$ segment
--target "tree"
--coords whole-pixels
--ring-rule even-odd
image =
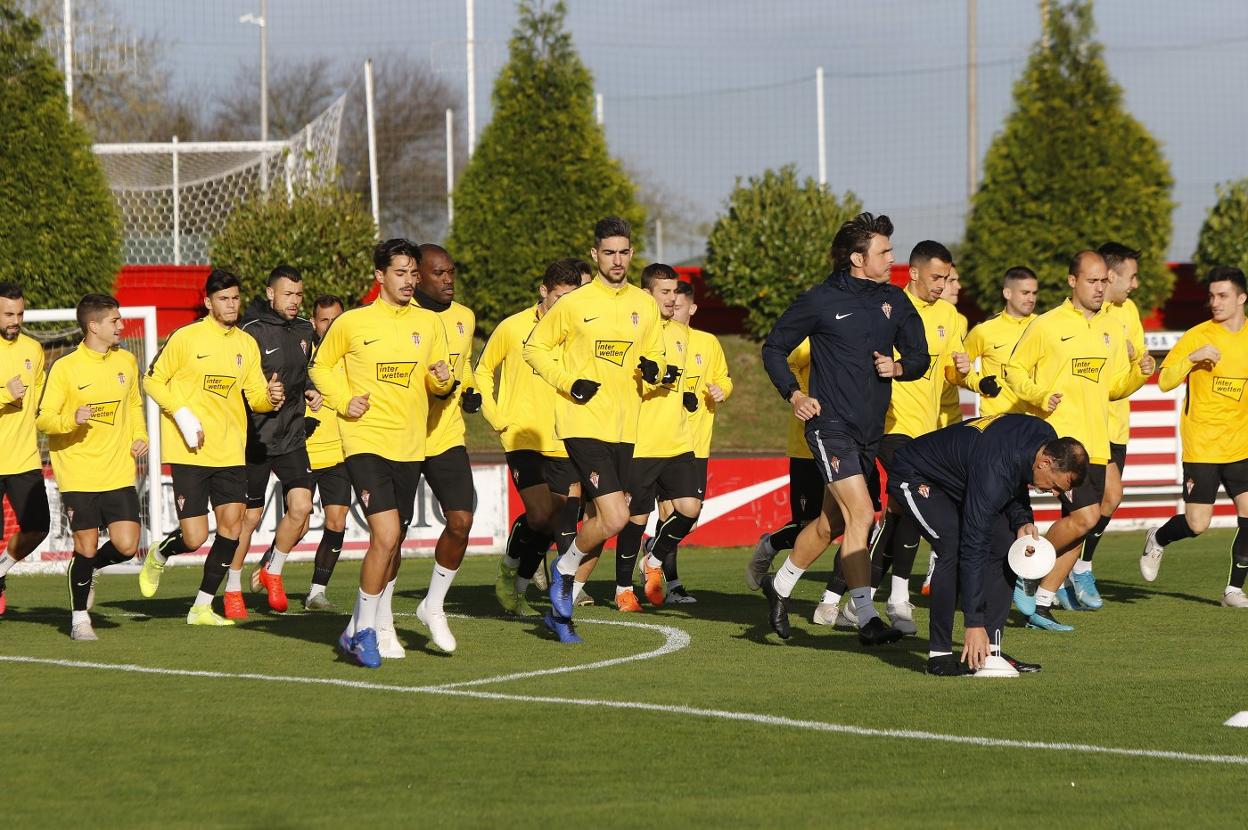
[[[223,229],[210,243],[209,256],[213,264],[239,274],[244,297],[260,295],[271,269],[281,263],[292,265],[303,273],[308,302],[323,292],[343,297],[349,308],[367,291],[372,271],[371,251],[375,243],[373,221],[356,195],[329,184],[296,191],[294,198],[288,200],[285,191],[272,191],[267,195],[257,195],[234,210]]]
[[[1248,271],[1248,178],[1217,186],[1217,200],[1210,208],[1201,229],[1193,259],[1198,275],[1203,275],[1210,268],[1217,265],[1229,265]]]
[[[75,305],[85,292],[110,291],[120,262],[121,241],[115,207],[103,174],[93,156],[87,131],[68,117],[62,78],[51,55],[40,45],[41,27],[8,0],[0,0],[0,136],[0,194],[0,280],[21,282],[33,307],[66,307]]]
[[[747,308],[746,327],[756,336],[766,335],[775,321],[799,294],[812,286],[829,273],[831,241],[840,225],[863,210],[857,197],[849,191],[840,198],[810,177],[799,183],[793,164],[777,170],[769,170],[743,184],[739,179],[727,202],[727,212],[718,218],[708,238],[705,272],[709,286],[728,304]]]
[[[1035,45],[1023,74],[1014,87],[1014,108],[986,153],[983,181],[974,197],[966,228],[965,253],[958,265],[978,297],[999,297],[1001,275],[1012,265],[1029,265],[1039,275],[1041,307],[1054,307],[1069,293],[1066,279],[1069,259],[1076,251],[1114,240],[1140,250],[1140,287],[1134,299],[1145,311],[1163,302],[1172,290],[1173,278],[1164,261],[1171,234],[1172,176],[1156,139],[1124,108],[1123,92],[1107,71],[1100,45],[1092,39],[1094,25],[1090,1],[1075,0],[1054,6],[1048,16],[1048,46]]]
[[[594,121],[592,77],[578,56],[564,25],[566,9],[562,1],[545,8],[526,0],[519,4],[519,21],[509,44],[509,60],[500,73],[493,91],[494,117],[480,137],[475,154],[455,189],[455,221],[447,244],[456,260],[467,298],[485,329],[536,299],[535,287],[547,264],[556,258],[588,254],[594,222],[606,215],[619,215],[633,223],[633,249],[641,250],[645,216],[631,183],[618,161],[609,156],[603,131]]]

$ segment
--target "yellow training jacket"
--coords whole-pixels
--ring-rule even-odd
[[[948,425],[961,422],[963,418],[961,408],[958,386],[950,383],[946,383],[941,394],[940,409],[937,428],[943,428]],[[965,350],[965,342],[968,332],[968,321],[965,315],[958,313],[956,318],[958,323],[958,336],[962,339]],[[973,391],[977,391],[977,379],[974,385],[965,380],[964,384]],[[975,371],[972,358],[972,370],[968,377],[982,377]]]
[[[1121,325],[1108,315],[1104,306],[1089,320],[1067,299],[1062,305],[1036,318],[1024,333],[1013,352],[1006,370],[1005,380],[1014,393],[1028,405],[1028,412],[1048,421],[1058,435],[1074,437],[1084,444],[1092,463],[1105,464],[1109,459],[1109,401],[1125,398],[1142,386],[1146,379],[1128,359]],[[1044,404],[1053,393],[1061,393],[1062,400],[1053,413],[1044,412]]]
[[[1147,351],[1144,339],[1144,332],[1137,306],[1128,297],[1121,306],[1106,302],[1105,306],[1109,318],[1118,322],[1123,327],[1125,340],[1131,343],[1134,353],[1133,363],[1138,368],[1139,361]],[[1124,445],[1128,443],[1130,426],[1130,404],[1128,399],[1124,399],[1112,401],[1110,407],[1109,438],[1111,443]]]
[[[1248,394],[1248,325],[1235,334],[1221,324],[1210,320],[1196,326],[1185,333],[1170,351],[1161,365],[1159,385],[1164,392],[1186,382],[1186,394],[1180,425],[1183,461],[1191,463],[1230,463],[1248,459]],[[1221,352],[1221,358],[1212,369],[1196,368],[1187,357],[1203,345],[1213,345]]]
[[[951,353],[964,350],[957,320],[958,312],[952,304],[940,300],[924,301],[906,290],[906,295],[913,304],[923,323],[931,359],[928,370],[921,378],[904,382],[894,381],[884,428],[885,434],[902,434],[914,438],[936,429],[940,412],[941,396],[946,383],[955,384],[962,380],[953,365]]]
[[[471,354],[475,329],[475,314],[463,304],[452,301],[449,308],[444,311],[434,313],[443,326],[453,379],[459,382],[450,396],[444,398],[434,397],[429,399],[428,432],[426,443],[426,457],[434,457],[452,448],[465,445],[465,425],[461,403],[461,397],[465,389],[473,387],[475,382],[471,366]]]
[[[345,460],[336,410],[326,400],[318,410],[313,411],[310,406],[305,406],[305,417],[313,419],[317,422],[316,428],[307,435],[306,446],[311,468],[317,470],[331,467]],[[341,375],[343,371],[340,365],[336,370]]]
[[[338,422],[345,456],[372,453],[393,461],[418,461],[426,459],[426,432],[430,396],[448,393],[455,378],[440,383],[429,370],[438,361],[450,362],[443,325],[435,313],[412,304],[393,306],[379,298],[370,305],[348,311],[335,320],[318,349],[309,370],[310,378],[339,416]],[[370,408],[358,419],[346,417],[351,398],[368,394]]]
[[[796,377],[802,394],[809,394],[809,380],[811,361],[811,350],[809,337],[801,341],[788,357],[787,364]],[[787,456],[791,458],[806,459],[814,459],[805,435],[805,422],[794,417],[791,410],[787,414],[788,425],[787,436]]]
[[[666,365],[658,306],[649,294],[628,283],[615,289],[597,277],[592,282],[562,297],[534,328],[523,348],[524,359],[559,393],[555,408],[555,433],[558,438],[591,438],[610,443],[636,443],[641,398],[638,394],[639,360],[643,356],[658,364],[661,377]],[[594,397],[584,404],[576,402],[568,392],[578,378],[602,384]]]
[[[481,354],[475,373],[475,383],[482,396],[482,415],[499,435],[504,452],[529,450],[553,457],[568,457],[563,444],[554,434],[554,417],[557,395],[553,387],[539,376],[523,357],[524,342],[543,315],[539,304],[505,318],[495,329]],[[500,379],[495,383],[496,370]]]
[[[35,423],[38,406],[45,382],[43,349],[41,343],[20,332],[14,341],[0,338],[0,445],[6,449],[0,461],[0,475],[9,475],[42,468]],[[6,385],[16,375],[27,387],[22,400],[14,399]]]
[[[237,327],[224,327],[208,316],[174,331],[152,362],[143,389],[161,408],[161,459],[163,463],[219,467],[244,466],[247,431],[247,415],[243,396],[253,412],[273,412],[267,391],[267,380],[261,370],[259,350],[255,339]],[[189,449],[172,417],[182,407],[188,407],[200,422],[205,436],[204,447],[199,450]]]
[[[638,391],[641,401],[638,436],[633,454],[635,458],[669,458],[694,451],[687,413],[683,406],[682,378],[686,369],[690,331],[689,327],[673,320],[662,320],[660,326],[662,331],[667,364],[679,367],[682,376],[671,384],[663,384],[650,388],[645,387],[638,380]]]
[[[130,449],[136,440],[148,440],[136,358],[129,352],[115,347],[101,354],[82,344],[53,363],[39,408],[36,428],[48,435],[51,461],[59,489],[63,492],[105,492],[135,485],[136,465]],[[80,426],[76,421],[77,410],[84,406],[91,407],[91,418]]]
[[[1024,332],[1037,316],[1032,314],[1022,318],[1016,318],[1003,311],[990,317],[973,328],[966,337],[964,345],[972,362],[979,359],[979,373],[981,377],[995,376],[1002,390],[994,399],[979,395],[978,410],[980,416],[1027,412],[1026,404],[1018,398],[1005,382],[1005,369],[1009,362],[1010,356]]]
[[[723,402],[716,403],[709,397],[708,388],[711,384],[717,385],[723,392],[725,402],[732,395],[733,383],[721,345],[715,335],[691,328],[688,348],[689,352],[685,367],[683,391],[695,393],[699,400],[698,410],[687,416],[695,457],[709,459],[715,418],[718,408]]]

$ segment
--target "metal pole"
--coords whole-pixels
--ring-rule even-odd
[[[595,94],[595,113],[596,123],[601,127],[604,123],[604,98],[602,94]]]
[[[380,239],[380,221],[375,121],[374,106],[374,87],[372,62],[369,58],[365,63],[365,78],[366,112],[369,170],[371,209],[374,220],[376,233]]]
[[[260,0],[260,92],[260,141],[268,141],[268,93],[267,70],[267,33],[268,23],[267,0]]]
[[[967,200],[968,208],[977,188],[977,161],[978,157],[977,134],[977,0],[967,0],[967,36],[968,40],[967,89]]]
[[[446,158],[446,192],[447,222],[448,232],[452,225],[454,216],[453,195],[454,169],[453,111],[454,110],[448,107],[445,112]]]
[[[178,138],[175,134],[172,139],[173,151],[171,155],[172,173],[172,197],[174,265],[181,265],[180,238],[180,180],[178,142]]]
[[[163,493],[161,473],[160,415],[159,408],[149,397],[145,403],[145,414],[149,437],[148,474],[148,494],[149,544],[164,535],[163,522]],[[144,323],[144,356],[149,365],[158,352],[157,331],[157,315],[155,307],[142,307],[133,310],[140,313]]]
[[[1041,40],[1042,48],[1047,50],[1049,46],[1049,16],[1050,12],[1048,0],[1040,0],[1041,20],[1042,31],[1041,34]]]
[[[465,0],[466,10],[466,52],[467,74],[467,147],[470,159],[475,150],[476,127],[475,60],[475,0]]]
[[[64,51],[64,58],[65,68],[64,75],[68,114],[72,121],[73,115],[73,84],[74,68],[73,60],[72,5],[72,0],[64,0],[63,7]]]
[[[656,258],[659,263],[665,262],[664,247],[663,222],[661,218],[656,218],[655,224],[656,238]]]
[[[818,66],[816,72],[817,123],[818,161],[818,179],[820,186],[826,186],[827,180],[826,131],[824,81],[824,67]]]

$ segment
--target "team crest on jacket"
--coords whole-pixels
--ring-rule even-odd
[[[881,306],[881,309],[884,314],[886,318],[891,319],[891,315],[892,307],[888,302],[884,302]]]
[[[1109,333],[1105,332],[1103,336],[1106,347],[1111,345],[1111,338]]]
[[[309,345],[307,339],[301,339],[300,344],[301,349],[306,356],[308,352]]]
[[[941,339],[945,339],[945,327],[942,325],[937,327],[937,331],[938,335]]]
[[[126,381],[125,373],[119,372],[117,376],[120,385],[124,385]]]
[[[420,336],[418,332],[412,332],[411,335],[412,342],[416,345],[419,346],[421,342]]]
[[[236,364],[241,367],[243,364],[243,357],[240,352],[236,356]]]
[[[930,489],[929,485],[925,484],[920,484],[917,489],[918,494],[925,499],[929,497],[930,493]]]
[[[638,327],[640,318],[638,312],[634,311],[631,315],[631,320],[634,327]]]
[[[683,342],[679,341],[676,341],[676,345],[677,351],[684,353],[683,352]]]
[[[695,353],[695,363],[700,366],[703,361],[701,353]]]
[[[461,336],[465,334],[465,328],[463,322],[457,322],[457,331]]]
[[[24,364],[27,371],[33,371],[33,362],[29,359],[25,359]]]

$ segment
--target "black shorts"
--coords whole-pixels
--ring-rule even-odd
[[[1120,474],[1124,471],[1127,457],[1127,445],[1122,444],[1110,443],[1110,461],[1116,465]]]
[[[589,438],[566,438],[564,443],[582,485],[582,497],[587,501],[607,494],[625,491],[624,483],[628,478],[630,465],[632,460],[634,445],[626,443],[611,443]]]
[[[816,464],[825,483],[831,483],[859,475],[869,478],[873,473],[878,447],[878,443],[866,447],[844,432],[819,429],[807,429],[806,437]]]
[[[790,457],[789,462],[789,496],[791,511],[791,521],[795,524],[804,524],[818,518],[821,512],[824,495],[825,484],[817,463],[812,459]]]
[[[1225,464],[1188,462],[1183,462],[1184,488],[1184,498],[1187,503],[1212,505],[1216,500],[1219,483],[1224,487],[1228,496],[1233,499],[1248,491],[1248,458],[1240,461]]]
[[[702,495],[701,498],[705,499],[707,495],[708,472],[709,464],[709,458],[699,457],[694,456],[694,464],[695,480]]]
[[[176,514],[179,520],[194,518],[207,515],[210,502],[213,508],[228,504],[245,504],[247,500],[247,475],[245,466],[209,467],[200,465],[170,464]]]
[[[132,486],[101,492],[63,492],[60,497],[72,531],[94,530],[104,528],[115,522],[140,522],[140,506],[137,490]]]
[[[1063,517],[1083,508],[1101,504],[1104,496],[1106,483],[1106,465],[1089,463],[1087,470],[1087,474],[1083,483],[1068,493],[1064,493],[1061,499],[1061,513]]]
[[[351,502],[351,483],[345,462],[340,462],[329,467],[311,470],[311,482],[315,490],[319,492],[322,507],[330,505],[349,506]]]
[[[537,451],[533,450],[516,450],[505,453],[506,461],[510,474],[511,479],[517,491],[522,491],[535,486],[546,484],[545,469],[547,458]]]
[[[902,434],[886,434],[881,439],[878,450],[878,458],[886,473],[891,471],[896,452],[914,440],[910,436]]]
[[[569,458],[563,457],[544,457],[543,472],[544,480],[551,492],[559,495],[568,496],[573,486],[579,484],[579,475],[575,466]]]
[[[269,455],[261,460],[253,461],[249,459],[246,467],[247,475],[247,509],[260,509],[264,505],[270,472],[276,475],[283,488],[284,493],[300,488],[311,490],[313,485],[309,458],[305,446],[291,452],[278,455]]]
[[[427,458],[423,463],[422,472],[443,512],[456,511],[473,512],[475,502],[475,493],[469,457],[465,446],[457,446],[435,456]]]
[[[415,500],[422,470],[422,461],[393,461],[371,453],[348,456],[345,462],[358,502],[366,516],[397,509],[401,523],[409,525],[414,515]]]
[[[678,456],[662,458],[634,458],[630,466],[626,489],[630,504],[629,509],[632,516],[647,515],[654,509],[656,496],[664,500],[683,498],[702,498],[702,489],[698,483],[693,453],[689,452]]]
[[[15,474],[0,475],[0,497],[7,496],[15,515],[18,527],[23,532],[39,532],[46,533],[50,527],[50,512],[42,468]]]

